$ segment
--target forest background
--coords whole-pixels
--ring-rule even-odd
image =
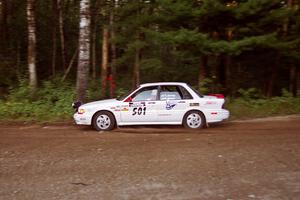
[[[0,120],[20,120],[49,121],[70,119],[72,115],[71,103],[77,99],[84,102],[106,98],[112,98],[123,94],[141,83],[161,81],[174,81],[187,82],[202,93],[224,93],[227,98],[227,108],[231,111],[233,118],[243,118],[300,113],[300,17],[300,0],[124,0],[1,0],[0,83]]]

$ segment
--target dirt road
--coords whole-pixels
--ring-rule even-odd
[[[108,133],[98,133],[86,127],[79,127],[71,125],[0,125],[0,199],[40,200],[65,199],[93,199],[108,200],[112,199],[153,200],[159,199],[166,200],[203,200],[207,199],[218,200],[262,199],[267,200],[300,200],[300,117],[295,116],[283,119],[225,123],[199,131],[188,131],[179,127],[133,128],[124,128]]]

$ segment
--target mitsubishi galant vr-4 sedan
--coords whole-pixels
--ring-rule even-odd
[[[200,94],[186,83],[174,82],[161,82],[157,83],[149,83],[140,85],[138,88],[123,97],[116,99],[111,99],[92,102],[86,104],[80,105],[80,103],[73,103],[73,107],[77,110],[73,117],[77,125],[92,125],[92,127],[98,131],[108,131],[113,129],[117,126],[132,125],[182,125],[187,128],[196,129],[206,127],[208,123],[221,122],[229,117],[229,111],[223,108],[224,102],[225,104],[224,96],[220,94],[214,94],[205,96]]]

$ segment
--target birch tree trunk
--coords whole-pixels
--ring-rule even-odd
[[[91,35],[92,33],[91,40],[92,40],[91,43],[91,60],[92,74],[92,78],[95,79],[96,79],[96,27],[95,18],[93,23],[92,21],[91,27],[92,25],[92,31]]]
[[[65,41],[64,36],[64,30],[63,13],[63,1],[65,0],[57,0],[58,12],[59,28],[60,39],[61,55],[61,63],[63,71],[65,71],[66,59]]]
[[[34,95],[37,89],[37,82],[36,63],[36,27],[34,15],[34,6],[35,0],[27,0],[27,12],[28,32],[28,59],[29,79],[29,84],[32,95]]]
[[[83,102],[85,101],[86,97],[86,92],[88,84],[89,65],[90,59],[90,1],[88,0],[81,0],[80,3],[80,18],[79,39],[79,51],[78,64],[77,73],[76,90],[77,100]]]
[[[101,74],[101,87],[102,97],[106,97],[107,93],[107,78],[108,60],[108,51],[109,51],[108,47],[109,31],[107,27],[107,26],[104,25],[103,30],[102,51],[102,57]]]

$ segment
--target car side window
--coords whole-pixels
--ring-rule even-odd
[[[161,86],[160,89],[160,96],[159,94],[160,100],[179,100],[183,99],[183,97],[181,92],[179,88],[177,87],[179,86]]]
[[[130,97],[132,97],[132,101],[152,101],[157,99],[157,94],[158,90],[156,86],[150,86],[152,87],[148,87],[142,88],[134,94]]]
[[[193,99],[192,95],[187,91],[187,89],[181,86],[179,86],[182,93],[183,99]]]

